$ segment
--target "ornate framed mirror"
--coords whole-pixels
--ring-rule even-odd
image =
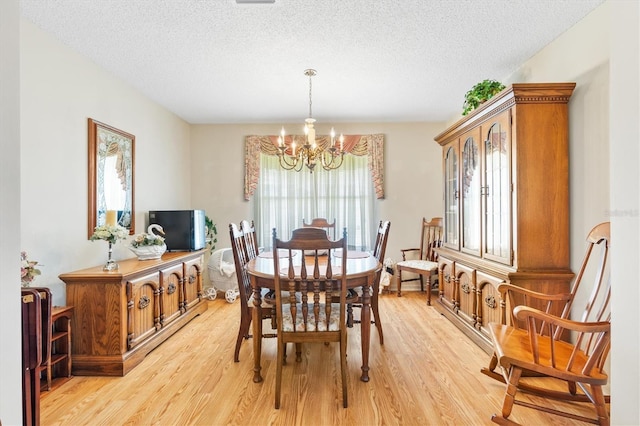
[[[128,229],[130,234],[135,234],[134,185],[134,156],[135,136],[113,127],[88,118],[88,237],[93,234],[96,226],[111,225],[117,224]]]

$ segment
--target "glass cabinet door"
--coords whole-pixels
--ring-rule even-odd
[[[481,179],[480,164],[481,160],[480,153],[480,129],[478,128],[462,137],[461,172],[462,215],[461,219],[462,239],[462,250],[480,257],[481,239]]]
[[[482,190],[484,197],[484,208],[483,257],[511,265],[512,240],[511,231],[511,186],[510,163],[510,110],[507,110],[482,127],[486,139],[483,146],[484,180]]]
[[[444,245],[453,249],[459,250],[459,211],[458,166],[458,140],[445,147],[444,164],[444,202],[445,206],[444,219],[445,238]]]

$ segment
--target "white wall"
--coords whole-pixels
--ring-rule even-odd
[[[611,139],[610,162],[612,245],[611,265],[613,286],[612,301],[612,338],[611,367],[612,401],[612,424],[623,425],[636,425],[640,424],[640,327],[640,287],[637,280],[640,275],[640,223],[640,171],[640,69],[640,4],[636,1],[613,1],[610,23],[611,27],[610,95]]]
[[[0,423],[6,425],[17,425],[22,423],[21,396],[22,371],[21,362],[21,320],[19,257],[20,245],[19,227],[20,223],[20,161],[19,66],[19,11],[18,0],[0,1],[0,153],[0,231]]]
[[[442,191],[442,150],[433,138],[444,128],[444,123],[334,123],[337,131],[346,134],[368,134],[381,133],[385,135],[385,199],[377,201],[380,220],[390,220],[392,224],[387,249],[386,256],[399,260],[401,248],[415,247],[418,242],[422,216],[429,218],[442,215],[443,208]],[[193,125],[192,130],[192,166],[194,171],[192,182],[192,205],[203,208],[218,226],[218,248],[229,247],[228,223],[253,218],[253,204],[243,200],[244,168],[244,140],[247,135],[277,135],[281,127],[279,123],[256,125]],[[329,129],[319,122],[316,127],[319,134],[328,134]],[[300,123],[284,123],[285,127],[290,129],[302,127]]]
[[[75,53],[27,21],[21,20],[21,27],[21,185],[21,246],[33,260],[39,261],[42,274],[34,284],[52,288],[54,304],[65,305],[64,284],[57,278],[59,274],[100,264],[106,261],[107,245],[102,241],[87,240],[88,118],[92,118],[135,135],[135,219],[136,233],[145,231],[148,209],[190,209],[190,126],[181,119],[147,99],[134,89],[85,58]],[[121,242],[115,245],[114,256],[116,260],[135,257]]]

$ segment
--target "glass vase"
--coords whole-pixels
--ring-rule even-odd
[[[108,259],[104,267],[103,268],[104,271],[117,271],[119,267],[119,265],[112,258],[112,247],[113,243],[109,242],[108,251]]]

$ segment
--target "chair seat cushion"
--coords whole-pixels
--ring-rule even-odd
[[[326,317],[325,304],[320,304],[320,309],[317,327],[316,326],[316,319],[311,306],[309,308],[307,324],[307,328],[305,329],[302,312],[302,304],[298,303],[295,308],[297,308],[295,326],[295,331],[299,332],[308,331],[338,331],[340,328],[340,305],[333,303],[331,306],[331,314],[328,323]],[[282,326],[284,332],[294,332],[294,325],[289,304],[283,304]]]
[[[439,263],[425,260],[421,260],[415,259],[417,260],[407,260],[396,263],[396,267],[401,268],[407,269],[418,270],[428,272],[434,271],[438,269],[438,264]]]

